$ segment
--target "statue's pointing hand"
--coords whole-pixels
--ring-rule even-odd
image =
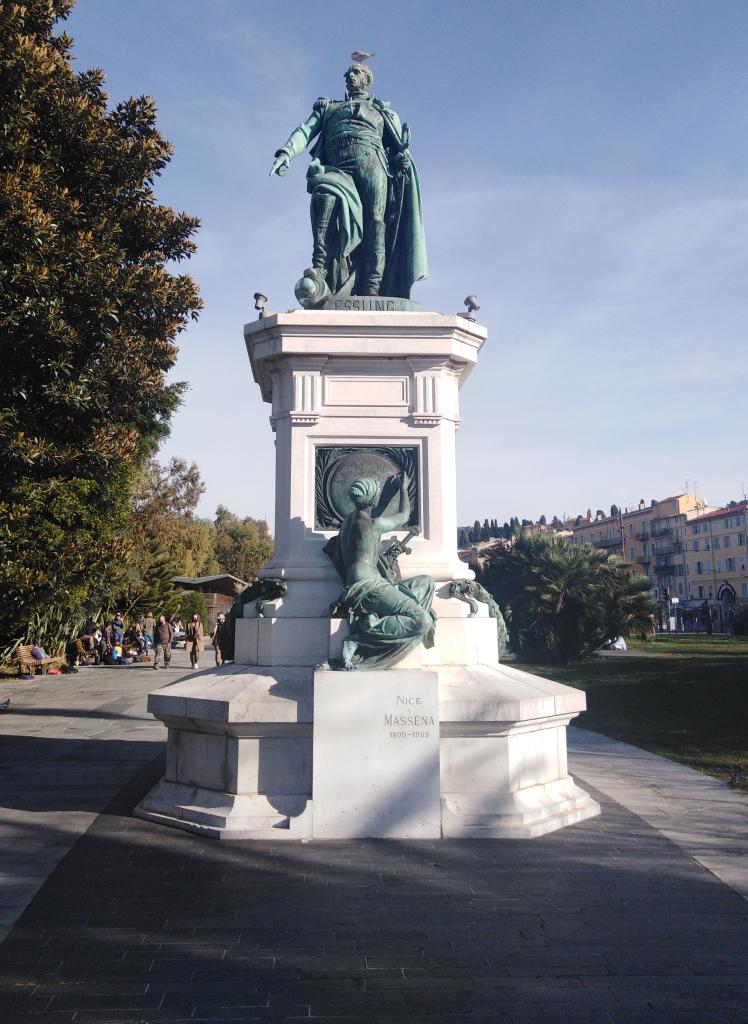
[[[269,175],[277,174],[279,176],[285,176],[290,164],[290,159],[287,153],[283,151],[279,151],[276,155]]]

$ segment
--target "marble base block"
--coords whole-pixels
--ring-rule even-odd
[[[321,839],[376,838],[439,838],[441,834],[439,775],[439,714],[438,677],[434,672],[392,670],[350,672],[316,671],[314,677],[313,787],[313,836]]]
[[[600,814],[600,806],[568,776],[566,749],[566,725],[587,706],[584,692],[501,664],[440,669],[441,767],[442,827],[444,837],[503,838],[532,838]]]
[[[151,693],[148,707],[168,728],[166,777],[140,802],[134,813],[149,820],[222,839],[337,839],[370,837],[411,838],[532,838],[599,814],[599,806],[569,777],[566,759],[566,726],[585,706],[584,692],[502,665],[472,665],[424,669],[340,672],[298,667],[272,668],[225,666]]]
[[[221,839],[285,839],[308,838],[311,834],[312,749],[312,669],[243,670],[229,665],[150,693],[147,708],[168,727],[167,766],[165,776],[134,810],[138,817]]]

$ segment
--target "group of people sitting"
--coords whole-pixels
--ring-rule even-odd
[[[152,611],[148,611],[142,620],[138,619],[126,626],[123,614],[119,611],[101,628],[93,621],[80,631],[78,638],[86,655],[93,658],[96,664],[111,665],[136,661],[150,661],[153,652],[153,669],[158,669],[160,659],[164,668],[169,668],[174,641],[183,639],[189,652],[191,665],[195,669],[199,668],[199,657],[204,648],[204,630],[200,615],[195,613],[185,627],[179,617],[162,614],[155,618]],[[220,613],[211,632],[216,665],[222,664],[219,636],[226,617]]]
[[[130,626],[126,627],[123,614],[119,611],[101,626],[92,620],[77,634],[84,653],[93,658],[96,664],[112,664],[146,658],[148,647],[147,636],[140,621],[133,622]]]

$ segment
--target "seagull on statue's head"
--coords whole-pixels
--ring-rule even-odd
[[[356,62],[362,62],[366,61],[375,56],[375,53],[371,53],[364,51],[356,50],[351,53],[351,59]]]

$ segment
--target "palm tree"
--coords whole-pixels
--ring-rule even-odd
[[[650,630],[654,608],[647,580],[637,575],[627,563],[590,547],[573,545],[552,534],[532,535],[523,531],[512,549],[495,551],[481,574],[481,582],[503,608],[513,650],[527,658],[563,664],[587,655],[613,636]]]
[[[637,573],[628,562],[612,554],[608,559],[605,568],[604,599],[605,607],[606,639],[613,639],[617,636],[646,635],[653,631],[655,607],[651,594],[649,580]]]

